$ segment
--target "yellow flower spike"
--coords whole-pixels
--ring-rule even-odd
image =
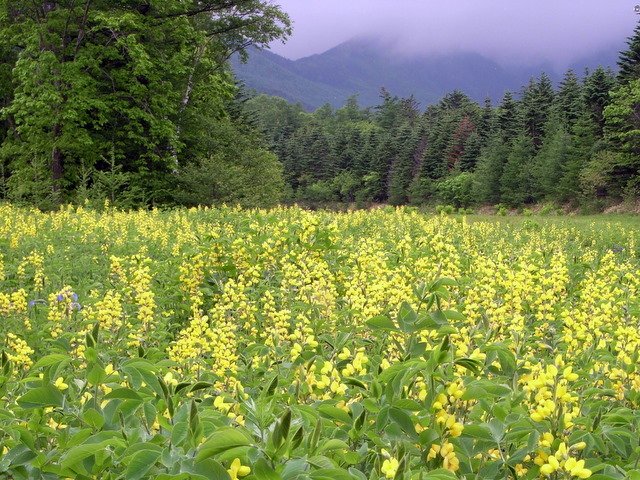
[[[250,467],[242,465],[240,458],[235,458],[232,463],[229,469],[227,470],[232,480],[238,480],[239,477],[243,477],[249,474],[251,471]]]

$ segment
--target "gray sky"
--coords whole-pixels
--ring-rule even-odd
[[[560,67],[572,61],[598,51],[624,44],[625,38],[631,35],[640,17],[633,10],[640,0],[369,0],[272,0],[289,14],[294,23],[294,33],[285,45],[274,43],[271,50],[287,58],[294,59],[322,52],[353,37],[372,36],[403,52],[414,54],[440,53],[454,51],[475,51],[502,62],[533,63],[547,60]]]

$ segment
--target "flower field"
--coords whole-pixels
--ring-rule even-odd
[[[640,321],[639,246],[635,227],[607,221],[555,220],[531,217],[517,221],[422,215],[405,208],[344,213],[310,212],[295,208],[250,211],[228,208],[191,210],[123,212],[107,207],[104,212],[71,208],[48,214],[0,205],[0,476],[13,479],[365,480],[370,479],[640,479]]]

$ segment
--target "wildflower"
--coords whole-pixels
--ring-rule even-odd
[[[240,458],[235,458],[232,463],[229,469],[227,470],[232,480],[238,480],[238,477],[243,477],[249,474],[251,471],[250,467],[242,465]]]
[[[68,388],[68,384],[65,383],[63,377],[58,377],[54,383],[54,386],[60,390],[65,390]]]
[[[381,472],[385,474],[385,478],[389,479],[393,479],[397,472],[399,465],[398,460],[392,457],[385,460],[381,468]]]

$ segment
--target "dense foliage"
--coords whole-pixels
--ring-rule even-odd
[[[251,211],[232,209],[123,212],[109,208],[102,212],[68,208],[52,214],[0,206],[0,345],[0,476],[16,479],[76,479],[315,480],[577,479],[619,480],[639,477],[640,408],[638,225],[566,219],[551,223],[538,216],[502,223],[441,217],[428,218],[402,208],[335,214],[286,209]]]
[[[254,0],[221,1],[205,0],[120,0],[51,1],[7,0],[0,1],[0,169],[0,197],[16,202],[29,202],[44,209],[65,202],[110,198],[123,205],[202,203],[228,200],[229,195],[212,180],[209,189],[196,192],[191,188],[193,172],[212,176],[216,170],[226,170],[231,155],[243,169],[266,164],[264,184],[276,193],[275,198],[251,197],[251,191],[239,196],[240,203],[273,203],[278,200],[279,165],[241,115],[235,99],[237,89],[226,65],[230,55],[253,45],[264,46],[275,39],[285,37],[289,30],[289,18],[270,2]],[[189,198],[176,199],[176,194],[188,190]]]
[[[600,67],[579,77],[569,70],[556,89],[546,74],[532,80],[517,93],[507,92],[495,108],[488,98],[482,107],[460,91],[454,91],[421,112],[413,97],[401,99],[382,89],[379,107],[359,109],[356,96],[350,98],[342,108],[333,109],[328,104],[311,114],[305,113],[300,105],[291,105],[282,100],[261,95],[246,103],[272,142],[272,149],[283,162],[289,191],[287,200],[314,202],[385,202],[395,205],[405,204],[444,203],[459,207],[481,204],[503,204],[512,208],[536,202],[578,205],[640,196],[638,115],[640,111],[639,57],[640,33],[638,29],[629,40],[629,50],[621,53],[619,75]]]

